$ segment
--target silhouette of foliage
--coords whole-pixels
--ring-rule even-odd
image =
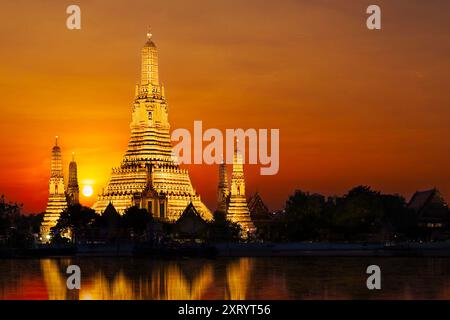
[[[34,241],[33,232],[35,229],[36,220],[34,215],[30,215],[26,216],[21,214],[22,205],[15,203],[7,202],[3,194],[0,198],[0,245],[16,248],[24,248],[32,246]]]
[[[124,227],[132,232],[132,238],[139,239],[143,237],[148,229],[150,224],[153,220],[153,218],[146,209],[142,209],[137,207],[138,206],[134,206],[127,209],[122,217],[122,222]]]
[[[421,238],[421,231],[418,225],[418,214],[413,210],[408,208],[404,199],[400,195],[382,194],[366,186],[357,186],[342,197],[327,198],[318,194],[311,194],[298,190],[289,197],[284,211],[276,216],[271,227],[271,240],[276,241],[366,241],[370,238],[378,239],[378,241],[385,240],[392,238],[399,239],[416,239]]]
[[[98,216],[93,209],[79,205],[81,204],[76,204],[68,207],[62,212],[60,216],[56,225],[50,229],[51,231],[53,242],[59,241],[67,235],[70,235],[73,243],[77,243],[85,240],[87,232],[97,217]]]
[[[214,242],[235,242],[241,240],[241,228],[239,224],[227,220],[225,214],[221,212],[214,212],[214,216],[212,221],[208,222],[208,233],[207,240]]]
[[[102,214],[97,216],[93,224],[93,226],[97,233],[96,235],[103,239],[104,239],[108,242],[115,242],[123,238],[125,233],[122,221],[122,215],[118,214],[116,210],[107,210]]]

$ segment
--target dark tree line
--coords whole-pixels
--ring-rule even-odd
[[[226,215],[224,213],[215,211],[212,221],[208,222],[208,229],[207,240],[213,242],[230,242],[239,241],[241,237],[241,228],[239,224],[230,221],[226,219]]]
[[[95,241],[111,242],[126,241],[141,241],[148,240],[151,231],[153,220],[152,216],[144,209],[133,207],[128,208],[122,216],[114,211],[109,211],[103,215],[99,215],[91,208],[76,204],[68,207],[62,212],[56,225],[51,228],[52,240],[53,243],[83,243]]]
[[[114,211],[107,211],[102,215],[97,214],[93,209],[79,205],[72,205],[63,211],[56,225],[51,229],[52,237],[52,243],[75,243],[98,242],[111,243],[131,241],[134,242],[148,242],[159,243],[172,240],[177,237],[177,232],[174,223],[167,222],[153,219],[152,215],[145,209],[142,209],[135,206],[129,208],[121,215]],[[239,241],[241,229],[238,224],[228,221],[222,213],[215,213],[213,220],[206,223],[206,231],[201,240],[217,242],[224,241]]]
[[[5,197],[2,195],[0,198],[0,247],[20,248],[24,248],[32,246],[34,242],[34,238],[33,234],[39,232],[39,228],[43,214],[35,215],[22,215],[21,213],[22,205],[6,201]]]
[[[423,227],[422,217],[415,211],[408,208],[404,198],[398,195],[384,194],[365,186],[357,186],[341,197],[325,197],[321,195],[295,191],[288,199],[284,210],[275,215],[263,235],[257,235],[267,241],[289,242],[298,241],[346,241],[431,240],[430,230]],[[174,240],[178,236],[175,224],[154,219],[146,210],[135,207],[129,207],[123,215],[118,214],[114,209],[105,211],[103,215],[96,214],[93,209],[79,205],[72,205],[63,211],[55,227],[51,229],[53,243],[74,243],[101,242],[106,243],[127,242],[161,242]],[[31,247],[35,242],[43,215],[21,215],[21,205],[8,202],[1,195],[0,202],[0,247],[21,248]],[[206,232],[202,233],[201,240],[208,242],[225,242],[240,241],[241,229],[238,224],[229,221],[224,214],[216,212],[213,220],[206,223]],[[433,204],[440,208],[431,207],[425,214],[426,218],[437,210],[443,223],[442,228],[434,229],[445,235],[446,239],[450,239],[450,213],[446,205]]]
[[[327,198],[321,195],[297,191],[289,197],[284,211],[275,216],[271,226],[272,241],[363,241],[372,240],[376,241],[399,240],[415,240],[427,238],[427,231],[419,227],[419,217],[416,211],[408,208],[404,198],[398,195],[384,194],[372,190],[366,186],[359,186],[352,189],[343,197]],[[439,231],[448,232],[448,221],[445,222],[446,227]],[[446,216],[450,217],[450,213]]]

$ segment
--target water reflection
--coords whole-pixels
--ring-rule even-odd
[[[57,261],[48,259],[46,259],[41,261],[41,267],[44,280],[47,289],[48,299],[53,300],[63,300],[67,299],[67,295],[66,284],[65,279],[63,278],[58,266]],[[67,263],[68,261],[64,261]]]
[[[237,300],[241,300],[246,299],[247,289],[251,271],[252,267],[252,261],[248,258],[243,258],[236,261],[232,262],[228,265],[226,270],[227,288],[225,299]]]
[[[223,293],[218,297],[215,288],[215,277],[220,277],[214,269],[214,260],[190,260],[149,262],[145,260],[128,260],[124,259],[110,260],[115,266],[103,264],[104,259],[94,259],[98,264],[93,265],[82,259],[77,261],[50,259],[44,259],[40,261],[43,278],[48,291],[48,299],[56,300],[69,299],[92,300],[136,300],[141,299],[178,300],[182,299],[191,300],[214,298],[239,299],[245,299],[252,262],[247,258],[231,261],[225,267],[226,281]],[[79,264],[82,270],[82,286],[80,290],[67,290],[66,285],[66,276],[63,271],[69,264]]]
[[[154,260],[148,258],[65,258],[63,259],[12,259],[0,260],[0,299],[49,299],[53,300],[74,299],[165,299],[339,299],[448,299],[450,295],[450,259],[440,258],[259,258]],[[366,275],[365,268],[370,264],[379,264],[382,270],[382,290],[376,292],[367,290],[365,286]],[[82,282],[80,290],[67,290],[65,269],[71,264],[78,264],[82,271]]]

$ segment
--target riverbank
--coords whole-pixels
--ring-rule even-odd
[[[108,245],[104,244],[69,246],[51,246],[47,245],[29,249],[0,249],[0,258],[30,258],[65,256],[90,257],[126,257],[139,256],[162,257],[277,257],[322,257],[402,257],[406,256],[417,257],[423,256],[432,257],[450,257],[450,242],[440,243],[405,243],[393,244],[337,243],[229,243],[207,244],[188,244],[164,246],[154,246],[142,244],[137,245],[127,244]]]
[[[219,256],[230,256],[243,257],[247,256],[256,257],[281,257],[285,256],[324,257],[396,257],[409,256],[416,257],[425,256],[450,257],[450,243],[416,243],[384,244],[373,244],[333,243],[303,243],[263,244],[219,244],[215,245]]]

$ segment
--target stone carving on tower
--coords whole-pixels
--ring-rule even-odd
[[[73,152],[72,154],[72,160],[69,165],[69,175],[68,179],[67,196],[67,200],[69,205],[72,205],[79,204],[79,188],[77,174],[77,165],[75,161],[74,154]]]
[[[249,232],[251,233],[255,231],[255,227],[251,219],[250,214],[247,203],[245,192],[245,180],[243,168],[243,160],[241,152],[236,148],[234,153],[233,162],[233,167],[231,183],[231,188],[229,196],[228,206],[227,211],[227,219],[237,223],[241,226],[244,235]]]
[[[52,150],[51,165],[51,173],[49,183],[49,193],[47,206],[44,215],[43,221],[41,224],[40,232],[42,241],[46,242],[50,240],[50,228],[56,225],[61,213],[67,206],[67,202],[64,185],[63,170],[61,150],[58,144],[58,137],[56,137],[55,145]]]
[[[135,97],[132,107],[131,135],[126,153],[120,166],[112,170],[111,177],[107,186],[99,196],[94,206],[95,211],[99,213],[104,211],[110,201],[121,215],[129,207],[135,205],[146,209],[156,218],[167,220],[177,220],[186,207],[192,202],[198,212],[206,219],[211,219],[212,215],[208,208],[204,205],[193,187],[187,170],[181,169],[173,156],[169,130],[170,126],[168,119],[168,107],[163,86],[159,83],[158,64],[158,51],[151,34],[147,34],[148,39],[141,51],[141,79],[135,90]]]
[[[225,163],[221,163],[219,166],[219,178],[218,189],[217,193],[218,199],[217,211],[222,213],[226,213],[227,211],[228,200],[229,194],[228,180],[227,173],[227,168]]]

